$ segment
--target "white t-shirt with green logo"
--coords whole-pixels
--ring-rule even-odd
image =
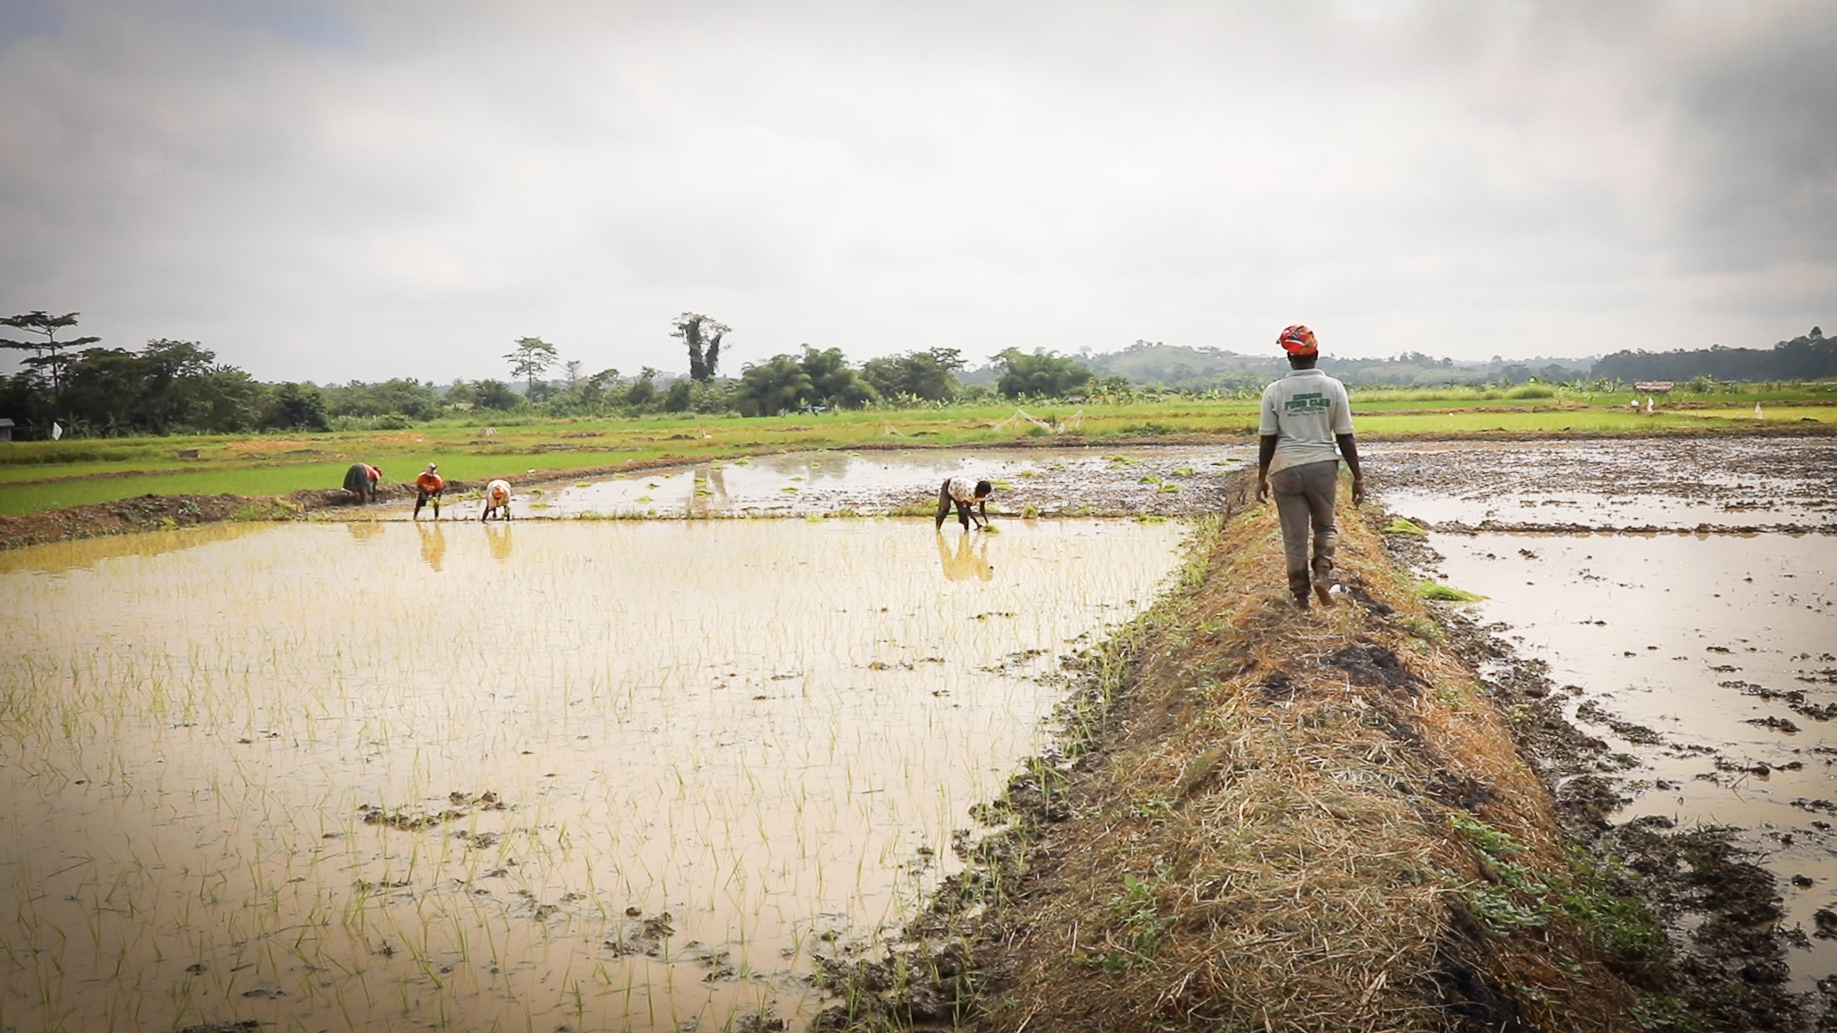
[[[1294,370],[1268,386],[1261,397],[1259,435],[1280,435],[1270,469],[1271,474],[1293,466],[1339,459],[1335,435],[1354,433],[1347,392],[1342,383],[1317,369]]]

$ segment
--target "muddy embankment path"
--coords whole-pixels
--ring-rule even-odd
[[[1229,520],[1205,524],[1179,588],[1084,661],[1084,685],[1067,709],[1063,751],[1030,762],[985,817],[1004,829],[978,844],[972,869],[941,892],[890,960],[836,966],[831,978],[851,991],[826,1028],[971,1028],[979,1030],[1465,1030],[1810,1029],[1815,1002],[1782,989],[1779,943],[1753,926],[1772,894],[1772,879],[1717,837],[1639,829],[1639,837],[1603,838],[1616,798],[1599,777],[1606,745],[1574,730],[1536,665],[1515,665],[1505,642],[1424,600],[1379,529],[1389,517],[1342,502],[1340,572],[1348,591],[1336,607],[1298,611],[1287,597],[1280,534],[1271,507],[1250,505],[1241,473]],[[1729,934],[1685,939],[1683,925]]]

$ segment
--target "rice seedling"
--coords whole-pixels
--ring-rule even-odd
[[[1425,580],[1417,584],[1417,594],[1422,598],[1433,601],[1456,602],[1464,603],[1482,601],[1487,597],[1460,589]]]
[[[194,537],[183,548],[83,565],[10,566],[0,577],[23,616],[0,630],[8,673],[0,681],[0,756],[29,779],[0,799],[13,828],[59,827],[57,836],[13,836],[0,852],[12,870],[0,938],[0,1012],[24,1028],[124,1029],[250,1019],[289,1028],[381,1028],[413,1020],[471,1026],[672,1027],[693,1016],[809,1015],[818,1003],[794,983],[840,942],[869,948],[959,861],[947,847],[970,809],[1044,741],[1061,644],[1128,616],[1169,570],[1180,527],[1041,523],[1000,539],[1001,582],[941,579],[929,525],[902,521],[710,522],[603,520],[517,526],[513,564],[501,563],[488,537],[449,532],[437,570],[425,560],[421,529],[383,524],[361,537],[326,522]],[[499,593],[485,614],[465,586],[490,581]]]

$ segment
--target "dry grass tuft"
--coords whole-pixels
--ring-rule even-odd
[[[1147,618],[1119,707],[1088,753],[1070,768],[1060,796],[1071,820],[1035,823],[977,953],[987,979],[981,1028],[1077,1031],[1150,1029],[1391,1031],[1498,1028],[1635,1029],[1627,1011],[1638,995],[1602,963],[1585,929],[1550,902],[1555,888],[1572,885],[1570,854],[1556,826],[1550,796],[1514,747],[1506,720],[1462,661],[1437,643],[1430,611],[1357,513],[1342,513],[1341,568],[1361,601],[1299,613],[1288,599],[1274,514],[1264,506],[1227,523],[1216,537],[1201,581]]]

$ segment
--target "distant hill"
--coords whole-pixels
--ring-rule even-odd
[[[1627,350],[1606,355],[1593,365],[1592,376],[1625,381],[1656,380],[1686,381],[1702,375],[1726,381],[1810,380],[1837,377],[1837,342],[1824,338],[1820,327],[1814,327],[1805,335],[1775,344],[1771,349],[1729,348],[1719,345],[1706,349],[1654,352]]]

